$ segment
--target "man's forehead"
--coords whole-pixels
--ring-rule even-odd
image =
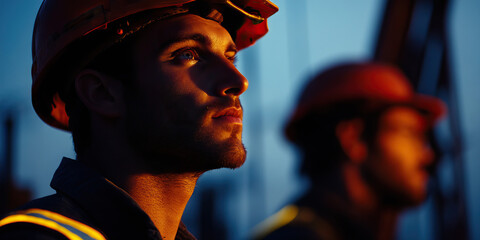
[[[383,124],[396,125],[408,125],[413,127],[417,127],[421,129],[426,129],[427,125],[427,121],[424,115],[418,110],[412,107],[406,106],[393,106],[386,110],[381,116],[381,121]]]

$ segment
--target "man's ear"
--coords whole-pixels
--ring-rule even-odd
[[[336,127],[336,135],[342,148],[344,152],[352,163],[356,164],[360,164],[365,161],[368,153],[367,145],[364,141],[361,136],[364,129],[364,124],[362,120],[357,118],[357,119],[348,120],[340,122]]]
[[[102,116],[112,118],[118,117],[121,115],[123,107],[123,84],[118,80],[112,77],[92,69],[85,69],[78,73],[75,80],[75,86],[77,95],[86,107],[92,111]]]

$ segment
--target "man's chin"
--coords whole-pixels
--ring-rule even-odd
[[[243,145],[240,146],[236,149],[228,152],[222,157],[218,168],[226,168],[235,169],[241,167],[244,163],[246,159],[246,151]]]
[[[420,205],[425,202],[428,197],[428,191],[427,189],[424,189],[417,191],[416,194],[412,194],[412,198],[411,196],[410,200],[412,206],[416,206]]]
[[[202,139],[204,140],[199,142],[207,143],[209,142],[214,144],[204,144],[205,148],[196,150],[202,153],[202,160],[197,163],[204,166],[208,170],[223,168],[227,168],[234,169],[241,167],[244,163],[246,159],[246,150],[242,142],[241,137],[241,127],[236,127],[231,133],[229,137],[225,139],[215,139],[215,136],[211,136],[208,140]]]
[[[162,173],[203,172],[214,169],[225,168],[236,169],[244,164],[246,157],[246,151],[241,139],[241,134],[236,133],[232,133],[230,138],[224,139],[218,139],[218,136],[204,134],[190,142],[174,138],[170,141],[142,141],[142,137],[137,141],[132,141],[137,148],[139,152],[143,153],[150,171],[158,173]]]
[[[411,207],[415,207],[420,205],[427,199],[428,195],[426,190],[417,190],[415,191],[408,191],[391,195],[389,198],[388,203],[389,201],[391,205],[398,207],[399,209],[403,209]]]
[[[181,164],[177,165],[177,171],[198,172],[205,172],[211,170],[224,168],[235,169],[241,167],[244,163],[246,159],[246,151],[242,143],[230,145],[217,149],[216,151],[204,152],[191,158],[184,159]]]

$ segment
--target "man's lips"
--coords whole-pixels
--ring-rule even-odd
[[[428,181],[432,173],[431,168],[429,168],[429,165],[424,165],[426,166],[420,166],[419,170],[418,168],[418,173],[417,173],[420,178],[424,181]]]
[[[222,110],[213,115],[212,118],[214,119],[226,121],[233,123],[237,123],[242,124],[243,112],[241,108],[230,107]]]

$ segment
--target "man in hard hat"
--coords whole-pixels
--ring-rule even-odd
[[[63,159],[50,184],[58,193],[34,201],[0,221],[0,239],[194,239],[181,222],[183,211],[194,190],[197,179],[205,171],[218,168],[237,168],[243,164],[246,154],[242,141],[242,108],[238,97],[247,89],[248,83],[233,64],[238,51],[251,45],[268,31],[266,19],[279,9],[269,1],[241,0],[94,0],[72,1],[44,0],[37,15],[33,34],[32,101],[37,114],[49,125],[72,132],[77,160]]]
[[[260,225],[256,233],[256,239],[394,239],[396,221],[399,213],[406,208],[418,205],[426,198],[427,183],[434,158],[434,154],[429,146],[428,135],[435,122],[444,114],[445,108],[441,101],[432,97],[415,94],[405,76],[395,67],[378,63],[350,63],[333,67],[316,76],[306,87],[301,95],[297,106],[286,127],[286,135],[299,149],[303,158],[300,170],[310,179],[311,187],[299,200],[283,209]]]

